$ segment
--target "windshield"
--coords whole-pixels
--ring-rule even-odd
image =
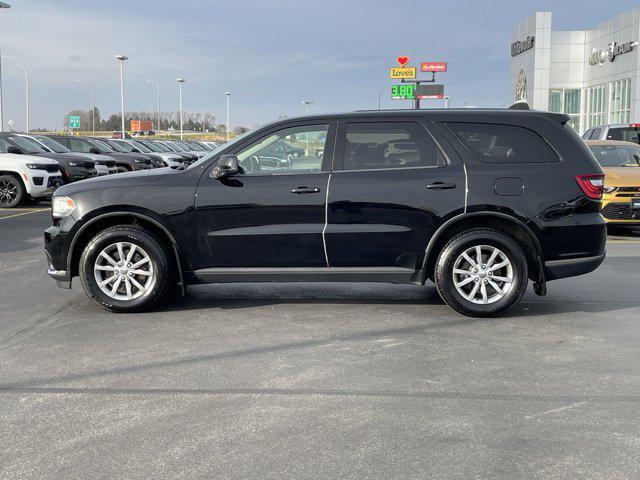
[[[143,153],[148,153],[152,150],[145,145],[135,140],[131,140],[130,143],[131,145],[139,150]]]
[[[174,151],[185,151],[187,150],[176,142],[167,142],[170,148],[172,147],[176,150]]]
[[[636,167],[640,166],[640,147],[617,145],[606,146],[604,145],[591,145],[589,146],[602,167]]]
[[[52,150],[57,153],[68,153],[72,151],[63,145],[48,137],[44,136],[39,136],[34,138],[38,139],[37,140]]]
[[[208,153],[198,160],[187,167],[187,170],[197,167],[201,166],[209,161],[214,155],[218,154],[220,150],[216,150]],[[248,131],[236,137],[228,143],[227,142],[224,146],[225,151],[229,147],[231,147],[241,142],[248,136],[253,132]]]
[[[111,153],[115,152],[115,150],[107,144],[104,142],[97,140],[89,138],[85,139],[93,146],[97,148],[102,153]]]
[[[142,143],[153,151],[156,152],[170,152],[170,149],[163,145],[159,142],[153,141],[139,141]]]
[[[10,135],[6,137],[24,151],[24,152],[29,153],[43,153],[47,151],[35,142],[19,136],[15,135]]]
[[[130,152],[132,147],[128,144],[111,140],[103,140],[103,142],[107,144],[113,148],[115,150],[122,153],[128,153]]]

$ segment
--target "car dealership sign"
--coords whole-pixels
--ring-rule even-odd
[[[612,42],[603,50],[593,49],[591,54],[589,57],[589,65],[600,65],[607,59],[608,61],[613,62],[617,56],[633,51],[638,44],[638,42],[627,42],[619,45],[617,42]]]
[[[531,49],[535,46],[535,36],[528,36],[522,41],[519,40],[511,44],[511,56],[514,57]]]

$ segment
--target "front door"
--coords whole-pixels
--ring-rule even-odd
[[[238,157],[241,173],[225,179],[210,178],[212,166],[201,176],[197,191],[195,218],[199,253],[202,260],[201,268],[232,267],[327,267],[323,238],[325,219],[325,204],[336,126],[326,122],[276,128],[242,144],[230,152]]]
[[[465,195],[465,173],[461,162],[441,134],[420,119],[408,117],[382,121],[378,119],[347,121],[341,124],[337,145],[336,168],[331,176],[328,211],[328,224],[325,232],[329,264],[333,267],[397,267],[416,268],[420,266],[429,240],[438,227],[448,218],[464,211]]]

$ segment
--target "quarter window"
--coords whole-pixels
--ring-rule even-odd
[[[444,155],[427,132],[417,123],[404,122],[392,123],[346,123],[344,158],[344,170],[351,170],[422,167],[436,167],[445,165],[446,161]]]
[[[447,123],[448,127],[455,135],[475,156],[484,161],[499,163],[553,163],[559,160],[558,156],[548,144],[536,133],[526,128],[517,126],[496,124],[466,123]]]
[[[329,125],[322,125],[304,126],[287,128],[266,136],[237,153],[239,164],[244,174],[271,174],[294,173],[311,173],[321,171]]]

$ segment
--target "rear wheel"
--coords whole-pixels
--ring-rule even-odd
[[[525,292],[528,280],[527,259],[517,242],[510,237],[498,231],[490,229],[473,229],[464,232],[452,239],[441,251],[436,266],[435,281],[439,294],[446,303],[457,311],[469,316],[482,316],[486,317],[497,316],[505,312],[516,304]]]
[[[12,175],[0,175],[0,207],[5,208],[12,208],[17,206],[26,198],[24,187],[21,181],[16,177]]]
[[[84,290],[91,299],[106,310],[117,312],[130,312],[148,309],[170,290],[172,285],[171,263],[169,255],[163,246],[148,232],[138,227],[126,225],[109,228],[97,234],[86,247],[80,260],[80,277]]]

